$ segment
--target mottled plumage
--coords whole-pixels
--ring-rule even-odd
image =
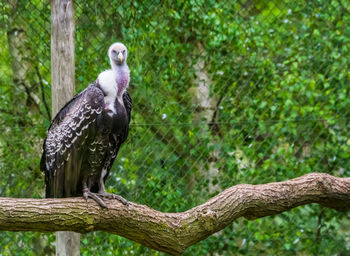
[[[110,48],[108,52],[111,62],[112,69],[102,72],[94,83],[88,86],[85,90],[78,94],[61,109],[52,122],[48,130],[43,146],[43,153],[41,161],[41,170],[45,172],[46,197],[68,197],[82,195],[86,198],[91,197],[103,207],[107,207],[100,197],[116,198],[126,204],[126,200],[119,196],[111,194],[105,192],[104,184],[121,145],[127,138],[132,106],[131,98],[126,90],[129,82],[129,70],[126,63],[127,53],[126,47],[120,43],[115,43]]]

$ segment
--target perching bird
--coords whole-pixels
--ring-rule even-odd
[[[118,199],[124,204],[128,203],[125,199],[118,195],[106,193],[104,184],[121,145],[127,138],[131,114],[132,102],[126,89],[129,83],[129,69],[126,62],[127,56],[127,48],[121,43],[114,43],[109,47],[108,54],[112,69],[100,73],[96,81],[74,97],[59,111],[49,127],[43,146],[43,152],[40,165],[41,170],[45,172],[46,198],[61,198],[82,195],[86,199],[90,197],[99,203],[102,207],[107,207],[101,197]]]

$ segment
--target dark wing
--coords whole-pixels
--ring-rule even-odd
[[[82,162],[83,160],[84,152],[95,136],[97,131],[96,122],[104,108],[104,96],[102,91],[94,85],[90,85],[86,89],[76,96],[61,109],[54,119],[48,130],[47,136],[44,142],[43,149],[43,153],[41,161],[41,170],[45,171],[46,197],[66,197],[73,196],[82,191],[77,191]]]
[[[123,95],[123,99],[124,105],[126,109],[128,117],[129,120],[128,120],[130,124],[131,117],[132,103],[132,102],[131,98],[128,92],[126,90]]]

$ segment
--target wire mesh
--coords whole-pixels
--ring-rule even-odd
[[[100,72],[109,68],[107,49],[112,42],[121,41],[129,48],[128,62],[131,72],[129,91],[133,100],[133,109],[129,137],[120,151],[107,182],[108,190],[122,195],[128,199],[162,211],[183,211],[201,203],[225,188],[242,183],[258,184],[289,179],[314,171],[340,176],[350,176],[349,125],[349,73],[350,7],[347,1],[260,1],[252,0],[230,1],[92,1],[76,0],[75,5],[76,31],[76,87],[79,92],[95,80]],[[4,196],[41,196],[43,182],[38,166],[41,143],[49,123],[50,99],[50,5],[43,0],[1,2],[3,24],[1,28],[1,117],[1,167],[4,171],[0,194]],[[287,255],[303,254],[328,255],[337,252],[349,253],[349,233],[344,231],[349,223],[348,217],[317,206],[306,206],[280,215],[251,222],[239,220],[221,232],[186,251],[188,255],[282,254]],[[121,238],[97,232],[82,238],[82,254],[152,255],[157,253]],[[31,184],[17,181],[21,175],[31,180]]]

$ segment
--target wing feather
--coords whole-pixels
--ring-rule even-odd
[[[55,117],[49,128],[43,147],[43,155],[41,161],[41,169],[45,171],[46,193],[46,197],[66,197],[73,196],[81,191],[77,191],[79,176],[84,154],[84,149],[87,143],[91,141],[96,134],[97,129],[96,125],[96,121],[98,117],[102,112],[104,108],[104,96],[102,91],[93,84],[92,84],[66,104]]]

